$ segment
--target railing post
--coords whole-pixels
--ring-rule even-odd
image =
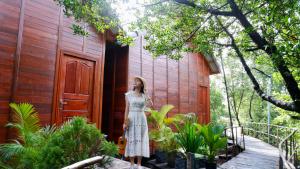
[[[237,130],[238,128],[236,126],[236,137],[235,135],[236,139],[236,145],[238,145],[238,141]]]
[[[281,155],[279,158],[279,169],[283,169],[283,161]]]
[[[286,150],[285,148],[286,152],[286,156],[285,157],[287,161],[288,158],[288,149],[289,151],[288,146],[288,139],[286,139],[285,142],[285,146]]]
[[[242,130],[243,142],[243,146],[244,150],[246,150],[245,145],[244,133],[244,129],[242,125]]]
[[[280,139],[279,138],[278,132],[279,128],[279,126],[277,126],[277,137],[276,138],[277,142],[277,146],[279,146]]]
[[[292,158],[291,155],[292,157],[293,149],[292,145],[293,143],[293,134],[291,138],[290,136],[290,158]]]
[[[226,144],[226,161],[228,158],[228,141]],[[225,128],[225,136],[227,139],[227,128]]]
[[[267,124],[267,128],[268,138],[268,143],[270,143],[270,126],[271,125]]]

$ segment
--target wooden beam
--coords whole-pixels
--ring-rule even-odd
[[[56,123],[56,119],[58,116],[58,110],[56,109],[58,104],[58,99],[57,95],[58,91],[59,70],[60,60],[61,50],[61,46],[63,26],[63,10],[64,9],[60,8],[59,15],[58,36],[57,41],[56,57],[55,70],[54,82],[53,97],[52,107],[51,122],[52,124]]]
[[[91,158],[78,162],[73,164],[65,167],[61,169],[77,169],[89,166],[95,164],[99,162],[103,159],[103,156],[96,156]]]
[[[18,34],[16,50],[15,57],[14,67],[13,80],[11,98],[11,102],[14,102],[15,100],[15,98],[17,87],[18,82],[19,78],[19,71],[20,65],[21,49],[23,36],[24,22],[24,18],[25,8],[26,0],[22,0],[21,2],[20,11],[19,19]]]

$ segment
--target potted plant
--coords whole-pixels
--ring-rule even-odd
[[[178,131],[178,132],[175,136],[177,142],[180,148],[181,147],[182,148],[187,160],[187,169],[192,169],[196,167],[195,162],[195,153],[198,151],[199,147],[203,146],[203,139],[200,133],[200,128],[202,127],[198,124],[190,121],[186,121],[186,123],[182,126],[180,126],[176,124],[175,125]]]
[[[175,139],[175,134],[170,127],[166,127],[167,131],[164,134],[164,142],[162,142],[162,146],[163,146],[165,151],[166,151],[167,158],[166,159],[169,167],[174,168],[175,166],[175,161],[177,153],[178,145]]]
[[[168,128],[164,122],[165,119],[167,114],[170,110],[174,108],[174,106],[172,105],[165,105],[161,107],[160,111],[150,109],[146,110],[150,113],[147,119],[148,123],[151,127],[150,128],[149,134],[150,140],[152,140],[154,141],[156,146],[155,151],[156,162],[159,163],[165,162],[166,160],[166,152],[165,148],[164,143],[166,139],[165,135],[169,130],[173,131],[169,128]]]
[[[209,124],[207,125],[202,127],[201,130],[201,135],[203,136],[204,142],[207,148],[207,154],[208,160],[206,164],[206,169],[216,169],[217,167],[216,160],[215,162],[215,157],[220,149],[222,149],[226,146],[227,142],[227,138],[226,137],[222,137],[222,134],[224,130],[224,127],[219,125],[213,125]]]

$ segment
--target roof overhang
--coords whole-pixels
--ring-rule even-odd
[[[211,76],[212,74],[216,74],[220,73],[220,68],[217,61],[216,60],[214,56],[207,54],[205,54],[203,55],[206,61],[207,61],[211,71]]]

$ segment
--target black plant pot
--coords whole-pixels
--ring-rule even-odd
[[[159,150],[155,150],[155,153],[156,163],[162,163],[166,162],[166,152]]]
[[[205,168],[206,164],[207,161],[205,157],[197,159],[199,160],[198,163],[198,168]]]
[[[168,152],[167,155],[167,162],[169,167],[174,168],[175,166],[176,152],[175,151],[173,152]]]
[[[176,156],[175,163],[175,169],[186,169],[186,158],[181,156]]]
[[[205,165],[206,169],[217,169],[217,165],[216,162],[209,162],[207,161]]]
[[[189,168],[194,169],[198,166],[197,163],[195,156],[195,154],[193,153],[189,153],[189,152],[185,155],[187,155],[187,168],[191,167]]]
[[[200,161],[199,163],[200,159],[198,158],[194,158],[194,161],[192,162],[193,164],[193,169],[199,169],[199,165]]]

